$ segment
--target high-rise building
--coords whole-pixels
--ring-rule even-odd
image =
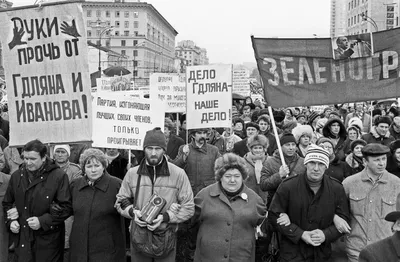
[[[87,39],[95,44],[104,46],[120,54],[129,57],[120,61],[119,65],[123,66],[130,70],[134,76],[137,83],[141,82],[148,83],[150,74],[154,72],[173,72],[175,55],[174,51],[175,43],[175,38],[178,33],[166,19],[150,4],[143,2],[129,2],[122,0],[115,0],[112,2],[101,2],[87,1],[82,4],[87,31]]]
[[[331,0],[331,36],[350,35],[385,30],[394,28],[399,26],[400,0]]]
[[[193,41],[189,40],[183,40],[185,41],[180,41],[175,48],[175,54],[177,58],[184,58],[187,62],[187,66],[201,65],[205,65],[209,64],[209,60],[207,56],[207,51],[205,48],[201,48],[196,45]]]
[[[0,41],[0,78],[5,79],[5,76],[3,64],[2,49],[2,45]],[[4,0],[0,0],[0,9],[2,9],[11,8],[13,4],[12,2]]]

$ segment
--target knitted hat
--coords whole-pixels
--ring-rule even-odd
[[[293,135],[294,134],[289,133],[286,133],[282,134],[282,135],[280,139],[280,144],[283,145],[287,143],[294,142],[292,143],[296,143],[296,139],[295,138]]]
[[[258,134],[259,135],[254,135],[249,138],[248,138],[247,142],[247,146],[250,151],[253,146],[260,145],[264,147],[264,148],[268,148],[269,144],[268,137],[267,139],[264,135]]]
[[[70,146],[66,144],[62,144],[64,145],[55,145],[54,148],[54,152],[53,150],[54,154],[56,150],[61,148],[62,149],[67,150],[65,151],[69,154],[67,155],[70,156]]]
[[[341,118],[340,117],[339,113],[335,111],[331,111],[329,115],[329,118],[331,115],[335,115],[337,118]]]
[[[391,142],[389,146],[391,153],[394,154],[396,150],[400,148],[400,140],[396,140],[392,142]]]
[[[391,118],[387,116],[380,116],[376,118],[374,122],[374,125],[377,126],[382,123],[385,123],[389,125],[390,127],[391,123]]]
[[[292,130],[292,134],[294,135],[296,142],[296,144],[298,144],[300,140],[301,137],[305,135],[309,137],[311,140],[313,132],[311,125],[298,125]]]
[[[308,149],[305,156],[304,161],[304,165],[306,165],[308,163],[313,161],[322,163],[323,164],[328,168],[329,164],[329,154],[326,150],[321,147],[315,145],[311,145]]]
[[[357,145],[361,145],[365,146],[367,145],[366,141],[365,141],[361,139],[357,139],[353,141],[352,141],[350,145],[351,149],[351,151],[352,153],[354,149]]]
[[[253,122],[249,122],[247,123],[246,124],[245,129],[246,131],[248,127],[253,127],[257,129],[259,132],[260,129],[258,124]]]
[[[328,142],[332,145],[332,148],[334,148],[334,145],[332,140],[328,138],[324,137],[319,137],[321,138],[317,139],[316,144],[318,146],[323,143]]]
[[[300,114],[296,116],[296,118],[297,120],[302,117],[306,119],[306,116],[304,114]]]
[[[348,127],[347,132],[348,130],[351,126],[353,126],[357,127],[360,133],[362,132],[363,128],[363,124],[361,120],[357,117],[354,117],[350,119],[348,123]]]
[[[151,130],[146,132],[146,133],[143,144],[143,149],[150,146],[158,146],[166,150],[167,146],[165,136],[161,130],[162,129],[158,127]]]
[[[315,119],[319,116],[321,115],[317,112],[313,111],[314,112],[311,112],[308,118],[308,123],[311,125]]]

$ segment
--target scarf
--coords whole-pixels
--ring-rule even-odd
[[[357,156],[354,154],[353,155],[353,165],[351,166],[356,167],[354,164],[358,164],[357,168],[359,166],[364,166],[362,158],[363,157]]]
[[[265,161],[266,156],[264,155],[255,155],[251,152],[250,151],[247,155],[248,157],[254,164],[255,177],[256,177],[257,184],[260,184],[261,172],[263,166],[263,162]]]

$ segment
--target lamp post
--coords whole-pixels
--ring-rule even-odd
[[[109,32],[113,30],[113,27],[111,26],[109,27],[107,27],[101,31],[99,41],[100,41],[99,44],[98,51],[99,49],[98,56],[98,70],[100,73],[101,75],[101,52],[100,48],[101,44],[101,40],[104,33]]]
[[[378,31],[378,26],[374,20],[373,18],[372,20],[372,18],[368,16],[363,12],[361,15],[363,21],[369,22],[369,23],[373,25],[375,30]]]

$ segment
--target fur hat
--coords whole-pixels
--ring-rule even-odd
[[[382,123],[385,123],[389,125],[390,127],[392,120],[391,122],[391,118],[387,116],[380,116],[376,118],[374,122],[374,125],[377,126]]]
[[[389,110],[388,112],[393,113],[394,116],[398,116],[399,115],[399,111],[394,107],[392,106]]]
[[[143,145],[143,149],[144,149],[149,146],[158,146],[162,148],[166,151],[167,145],[166,141],[165,136],[161,130],[162,129],[158,127],[151,130],[147,131],[144,139]]]
[[[361,120],[357,117],[355,117],[351,118],[348,122],[348,127],[347,132],[351,126],[354,126],[358,128],[360,132],[361,133],[363,129],[363,124]]]
[[[304,165],[306,165],[308,163],[313,161],[322,163],[323,164],[328,168],[329,166],[329,155],[328,151],[327,151],[321,147],[315,145],[311,145],[307,150],[304,160]]]
[[[372,117],[376,116],[377,115],[382,115],[382,110],[378,108],[374,109],[372,111]]]
[[[254,135],[249,138],[248,138],[247,142],[247,146],[250,151],[252,147],[257,145],[261,145],[262,146],[266,149],[268,148],[269,144],[268,138],[261,134],[257,134],[259,135]]]
[[[295,137],[296,143],[297,145],[299,142],[301,137],[305,135],[309,137],[311,140],[313,133],[313,131],[311,126],[309,125],[297,125],[292,131],[293,136]]]
[[[282,111],[275,111],[274,110],[273,115],[275,122],[279,122],[278,123],[282,122],[285,118],[285,113]]]
[[[353,141],[352,141],[350,145],[351,149],[351,151],[352,153],[354,149],[357,145],[361,145],[365,146],[367,145],[366,141],[365,141],[361,139],[357,139]]]
[[[64,145],[55,145],[54,148],[54,152],[53,150],[54,154],[56,150],[62,148],[60,149],[64,149],[68,154],[69,157],[70,155],[70,146],[66,144],[62,144]]]
[[[391,142],[389,146],[391,153],[394,154],[396,150],[400,148],[400,140],[396,140],[392,142]]]

